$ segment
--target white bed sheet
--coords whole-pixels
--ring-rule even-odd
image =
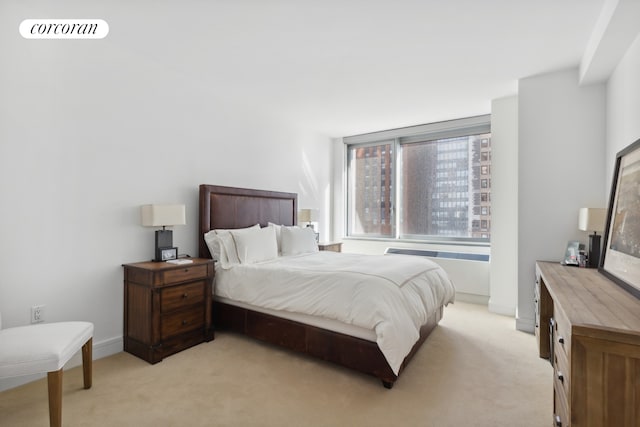
[[[215,292],[217,296],[268,309],[308,315],[334,320],[374,331],[377,343],[393,371],[397,374],[402,363],[419,337],[419,330],[438,307],[454,301],[455,289],[444,270],[432,261],[420,257],[397,255],[363,255],[324,251],[316,253],[283,257],[255,264],[241,264],[228,269],[216,269]]]

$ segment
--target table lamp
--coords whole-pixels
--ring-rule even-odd
[[[299,223],[301,222],[305,222],[307,223],[306,227],[310,227],[313,229],[314,227],[312,223],[312,222],[317,220],[317,210],[315,209],[300,209],[298,213],[298,219]]]
[[[596,234],[604,230],[606,218],[606,208],[581,208],[579,212],[579,230],[586,231],[594,233],[589,235],[588,264],[589,268],[597,268],[599,265],[601,250],[601,236]]]
[[[185,205],[181,204],[153,204],[141,206],[141,222],[143,226],[156,227],[162,227],[162,230],[156,230],[155,235],[155,257],[154,261],[165,261],[177,258],[177,248],[173,246],[172,230],[166,230],[166,226],[181,225],[186,224],[185,209]]]

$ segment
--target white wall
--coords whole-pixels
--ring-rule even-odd
[[[217,84],[185,66],[163,67],[143,50],[130,48],[133,21],[126,19],[125,7],[120,14],[106,16],[112,32],[102,41],[22,40],[16,27],[30,12],[15,5],[0,14],[0,166],[0,310],[5,328],[29,323],[31,305],[44,304],[46,322],[74,319],[90,320],[95,323],[94,354],[99,357],[122,349],[123,287],[122,264],[153,258],[154,229],[139,226],[139,205],[150,203],[186,203],[187,225],[174,227],[174,243],[182,253],[197,255],[198,185],[202,183],[297,192],[300,206],[320,209],[320,231],[326,240],[330,229],[327,202],[330,198],[331,141],[252,108],[250,100],[238,99],[234,101],[220,97]]]
[[[603,83],[579,87],[577,68],[521,79],[519,83],[518,106],[518,138],[519,142],[518,181],[519,185],[518,216],[518,288],[517,329],[534,331],[534,314],[533,295],[536,260],[562,261],[567,240],[579,240],[587,244],[587,233],[577,230],[578,209],[582,207],[606,207],[606,189],[609,178],[605,176],[605,87]]]
[[[490,298],[488,304],[490,311],[506,315],[514,316],[516,311],[518,275],[518,218],[516,213],[518,208],[518,96],[510,96],[492,101],[491,129],[492,133],[492,170],[491,213],[492,217],[490,279]]]
[[[616,153],[640,138],[640,96],[640,56],[640,36],[638,36],[611,76],[607,84],[607,131],[606,162],[606,176],[608,180],[607,194],[610,192]]]

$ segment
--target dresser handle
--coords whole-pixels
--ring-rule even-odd
[[[564,344],[565,342],[564,338],[561,336],[558,337],[558,341],[560,344]]]
[[[187,320],[183,320],[182,323],[183,326],[188,324],[188,321]]]
[[[185,268],[184,272],[187,273],[189,272],[189,269]]]
[[[557,427],[562,427],[562,423],[561,419],[559,415],[555,415],[554,417],[555,425]]]
[[[558,380],[562,383],[564,383],[564,377],[562,373],[563,372],[558,371],[557,376]]]
[[[188,297],[188,293],[185,292],[182,296],[183,299],[186,299]]]

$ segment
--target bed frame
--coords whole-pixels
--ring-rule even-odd
[[[391,389],[397,378],[376,343],[297,322],[215,301],[213,305],[213,325],[220,330],[226,329],[347,367],[379,378],[385,387]],[[200,189],[199,257],[212,258],[203,237],[205,233],[213,229],[231,229],[248,227],[258,223],[265,227],[269,222],[285,225],[297,225],[297,194],[201,184]],[[401,372],[442,317],[443,307],[441,306],[420,329],[420,337],[404,361],[399,372]]]

